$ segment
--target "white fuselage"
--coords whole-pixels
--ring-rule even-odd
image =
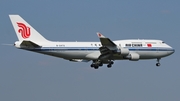
[[[101,48],[102,46],[100,42],[54,42],[50,41],[45,43],[43,42],[38,42],[38,44],[42,46],[41,48],[37,48],[27,49],[26,47],[26,50],[28,50],[36,52],[54,56],[70,60],[73,59],[83,59],[90,60],[97,59],[100,55],[101,54],[99,50],[100,46]],[[138,53],[140,57],[139,59],[150,59],[161,58],[169,55],[173,53],[174,51],[174,49],[162,41],[160,40],[119,40],[117,41],[113,41],[116,45],[124,48],[128,48],[130,53],[134,53],[132,52]],[[113,60],[120,60],[124,59],[122,56],[118,55],[113,55]]]
[[[108,64],[107,67],[110,68],[114,62],[112,61],[117,60],[125,60],[125,59],[133,61],[137,61],[140,59],[157,59],[157,61],[156,66],[160,66],[160,64],[159,60],[163,57],[165,57],[172,54],[175,50],[171,47],[162,41],[160,40],[133,40],[135,39],[129,40],[121,40],[113,41],[109,38],[105,37],[104,35],[97,31],[97,35],[100,41],[101,42],[56,42],[50,41],[45,38],[38,32],[28,23],[21,17],[18,15],[9,15],[11,21],[19,41],[15,42],[15,44],[14,44],[17,48],[26,50],[40,53],[53,56],[58,57],[72,61],[79,62],[83,62],[92,61],[91,67],[98,69],[99,66],[103,66],[103,64]]]

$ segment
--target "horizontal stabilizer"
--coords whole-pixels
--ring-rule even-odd
[[[41,47],[41,46],[31,41],[27,41],[25,40],[19,45],[23,47],[33,48],[37,48]]]

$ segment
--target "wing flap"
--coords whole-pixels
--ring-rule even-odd
[[[110,57],[111,55],[112,57],[112,52],[109,48],[105,47],[100,47],[99,49],[101,53],[101,56],[100,54],[99,59],[106,59]]]

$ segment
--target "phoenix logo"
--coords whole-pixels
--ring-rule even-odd
[[[31,33],[30,32],[30,28],[24,24],[22,23],[17,22],[18,28],[19,26],[18,32],[22,34],[21,35],[24,39],[29,38]]]

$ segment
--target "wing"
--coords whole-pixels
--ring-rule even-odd
[[[129,49],[127,48],[125,48],[118,46],[112,41],[108,38],[107,38],[100,33],[97,33],[97,34],[100,39],[100,41],[102,45],[103,46],[99,48],[99,49],[101,53],[101,56],[100,54],[99,59],[113,59],[113,57],[111,56],[116,55],[127,56],[129,53]]]
[[[99,38],[102,45],[103,46],[99,48],[99,49],[101,53],[101,56],[100,54],[99,59],[107,59],[111,57],[117,50],[117,45],[112,41],[108,38],[107,38],[100,33],[98,32],[97,34]]]
[[[98,32],[97,34],[101,42],[101,43],[103,46],[116,47],[116,44],[108,38],[107,38],[100,33]]]

